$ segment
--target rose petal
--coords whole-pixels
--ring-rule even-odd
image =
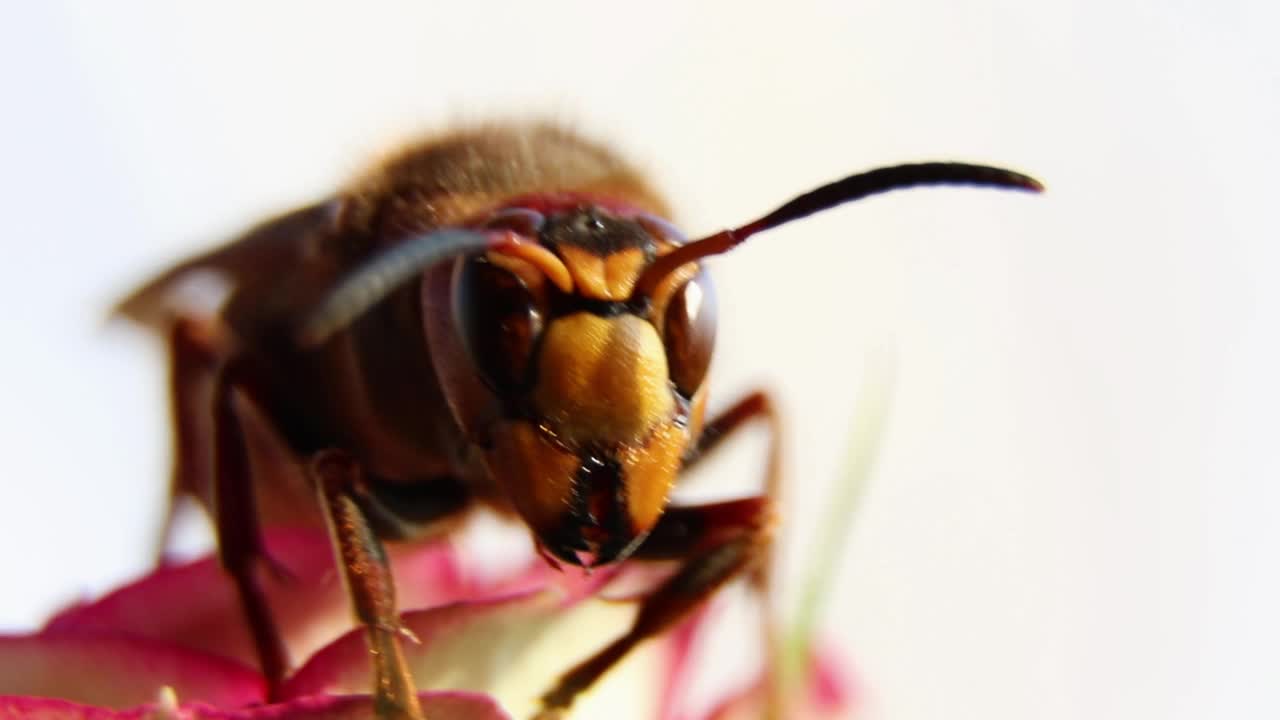
[[[787,717],[796,720],[835,720],[848,716],[854,705],[857,696],[854,685],[850,682],[833,652],[819,652],[812,657],[807,685],[788,709]],[[706,720],[752,720],[761,717],[766,701],[766,685],[763,677],[738,694],[726,700],[707,715]]]
[[[403,623],[421,640],[421,644],[405,643],[405,652],[418,688],[462,689],[489,693],[516,717],[526,717],[536,712],[540,695],[551,687],[561,674],[626,631],[635,615],[636,604],[590,598],[566,604],[564,593],[548,591],[406,614]],[[573,707],[577,718],[656,718],[660,701],[662,650],[650,642],[629,655]],[[282,697],[324,693],[366,692],[372,683],[371,665],[362,632],[349,633],[318,653],[283,686]]]
[[[372,699],[366,695],[308,697],[236,714],[204,714],[196,717],[212,720],[349,720],[377,720]],[[420,693],[419,698],[424,716],[433,720],[512,720],[493,699],[480,694],[461,692]]]
[[[813,699],[815,706],[828,709],[849,708],[859,699],[858,688],[851,675],[845,668],[838,653],[829,649],[821,649],[815,652],[811,665],[812,674],[810,688],[810,695]]]
[[[119,711],[79,704],[63,700],[23,697],[0,697],[0,720],[154,720],[376,720],[371,698],[367,696],[321,696],[301,698],[290,702],[243,709],[221,709],[205,703],[194,703],[173,707],[151,704]],[[442,693],[423,693],[419,697],[425,715],[433,720],[512,720],[491,699],[476,694],[446,692]]]
[[[634,613],[634,599],[670,573],[670,568],[657,567],[627,572],[599,572],[586,576],[571,568],[557,574],[538,561],[519,573],[494,579],[464,572],[449,544],[390,547],[401,607],[448,605],[432,611],[407,614],[406,623],[425,642],[405,647],[420,688],[447,688],[489,692],[521,718],[537,709],[537,699],[562,673],[625,631]],[[213,558],[182,565],[166,567],[95,602],[72,608],[50,620],[43,637],[72,640],[125,633],[177,643],[257,664],[233,587]],[[371,684],[369,656],[360,632],[343,633],[352,627],[348,601],[335,570],[329,541],[321,530],[276,528],[268,532],[267,543],[271,556],[294,576],[287,582],[267,577],[268,595],[295,659],[336,638],[287,682],[283,697],[300,698],[316,693],[366,693]],[[574,705],[576,717],[673,717],[674,672],[685,663],[690,636],[703,619],[700,614],[662,642],[645,643],[650,652],[634,652]],[[110,703],[114,708],[154,699],[157,682],[144,683],[148,691],[126,703]],[[602,590],[627,602],[588,599]],[[209,699],[202,693],[182,692],[179,697]],[[531,592],[551,583],[558,592]]]
[[[666,644],[667,661],[661,690],[662,704],[659,717],[663,720],[672,720],[678,717],[679,704],[684,697],[691,673],[689,669],[695,644],[699,639],[699,631],[706,626],[706,620],[715,614],[713,604],[707,604],[671,631]]]
[[[147,717],[151,710],[147,708],[120,711],[80,704],[65,700],[39,697],[14,697],[0,695],[0,720],[130,720]]]
[[[125,708],[155,700],[162,687],[169,686],[182,697],[198,698],[218,705],[239,706],[259,702],[265,697],[264,683],[259,674],[239,663],[165,644],[136,638],[32,635],[0,638],[0,695],[22,695],[58,698],[111,708]]]
[[[236,659],[246,663],[255,663],[254,649],[233,586],[215,558],[211,557],[185,564],[161,567],[142,579],[125,586],[92,603],[71,608],[54,617],[46,626],[47,632],[70,633],[109,630],[166,641]],[[266,543],[273,558],[293,574],[294,582],[283,583],[274,578],[265,578],[269,597],[274,608],[288,606],[296,611],[277,615],[293,652],[305,652],[305,641],[294,640],[301,634],[302,623],[323,612],[339,584],[331,574],[332,562],[321,532],[276,530],[269,535]]]
[[[163,568],[94,602],[66,609],[46,624],[47,633],[121,632],[152,639],[162,640],[256,665],[257,660],[234,588],[214,557]],[[298,661],[353,627],[348,600],[334,567],[333,553],[325,532],[317,529],[274,528],[267,534],[266,543],[270,556],[293,576],[283,579],[262,572],[269,601],[291,655]],[[526,588],[540,582],[548,572],[537,568],[503,584],[469,578],[460,568],[449,545],[440,543],[427,546],[392,547],[391,558],[401,608],[421,608],[486,596],[513,586]]]

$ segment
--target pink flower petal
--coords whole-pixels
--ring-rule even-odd
[[[562,673],[625,631],[634,615],[635,601],[671,572],[669,567],[655,566],[583,574],[571,568],[557,574],[540,561],[513,575],[487,579],[465,572],[449,544],[390,547],[401,607],[435,608],[406,614],[405,623],[423,642],[405,646],[419,688],[486,692],[520,717],[533,713],[540,693],[550,688]],[[369,692],[371,665],[362,632],[353,630],[348,601],[333,564],[332,551],[322,530],[276,529],[269,531],[267,542],[272,557],[294,576],[286,582],[263,573],[269,596],[295,659],[315,654],[287,681],[282,693],[289,703],[235,710],[262,699],[259,676],[234,663],[228,665],[249,676],[253,693],[237,696],[198,686],[181,685],[169,666],[117,668],[128,677],[118,685],[98,675],[105,656],[68,649],[69,655],[49,665],[53,685],[46,689],[9,688],[0,679],[0,693],[42,694],[113,708],[128,708],[154,700],[161,685],[176,686],[180,700],[213,703],[162,709],[179,717],[349,717],[372,711],[366,696],[350,706],[313,705],[336,694]],[[251,666],[257,664],[234,590],[214,558],[166,567],[97,601],[66,610],[51,620],[39,640],[46,655],[61,643],[88,647],[106,637],[133,637],[141,645],[183,655],[173,644],[229,658]],[[662,641],[647,643],[626,661],[599,684],[575,706],[575,717],[674,717],[681,673],[693,635],[707,615],[699,613]],[[17,699],[0,700],[0,720],[37,713],[49,717],[117,717],[99,708],[47,701],[17,713]],[[488,714],[475,715],[475,695],[431,693],[433,703],[463,702],[459,717],[506,717],[486,698]],[[759,698],[748,692],[722,710],[758,707]],[[217,659],[187,650],[184,656],[217,663]],[[4,678],[4,651],[0,646],[0,678]],[[107,698],[104,688],[121,692]]]
[[[60,634],[111,631],[171,642],[256,665],[256,657],[233,586],[214,557],[163,568],[94,602],[66,609],[47,624],[46,631]],[[272,558],[290,571],[292,578],[281,579],[262,572],[270,602],[292,656],[298,661],[353,627],[348,600],[335,569],[332,550],[323,529],[272,528],[265,541]],[[391,555],[401,608],[429,607],[493,594],[509,586],[530,587],[540,583],[548,571],[536,568],[502,585],[470,578],[460,569],[448,544],[439,543],[427,546],[393,547]]]
[[[859,697],[857,685],[843,666],[838,654],[832,649],[820,649],[814,652],[811,668],[813,673],[810,688],[811,697],[816,706],[829,709],[847,708],[855,704]]]
[[[60,613],[46,625],[46,632],[71,633],[114,631],[169,642],[239,660],[248,664],[256,664],[253,647],[233,586],[215,558],[209,557],[192,563],[161,567],[142,579],[125,586],[92,603],[74,607]],[[333,566],[321,533],[307,531],[275,531],[267,542],[273,557],[293,574],[297,581],[288,586],[271,577],[266,580],[273,606],[281,607],[288,603],[299,612],[280,615],[285,635],[291,639],[302,629],[298,623],[322,612],[338,584],[335,577],[325,578]],[[305,648],[290,646],[294,652],[305,652]]]
[[[146,718],[150,712],[149,708],[120,711],[80,704],[65,700],[39,697],[13,697],[0,695],[0,720],[132,720]]]
[[[847,717],[854,705],[857,695],[834,654],[830,652],[818,652],[812,658],[806,686],[788,709],[787,718],[794,720],[834,720]],[[760,717],[766,700],[765,680],[761,678],[740,693],[727,699],[707,716],[705,720],[753,720]]]
[[[706,627],[706,621],[715,614],[715,604],[707,604],[670,631],[666,644],[667,662],[661,689],[662,705],[659,717],[663,720],[673,720],[678,717],[679,704],[685,696],[691,674],[690,667],[693,649],[699,638],[699,631]]]
[[[419,689],[449,688],[489,693],[517,718],[534,713],[539,695],[550,688],[562,673],[626,631],[634,617],[636,604],[589,598],[567,602],[562,592],[547,591],[476,603],[461,604],[406,614],[403,623],[421,640],[421,644],[405,643],[406,656]],[[596,717],[609,703],[626,702],[627,708],[613,710],[612,717],[656,718],[660,704],[662,648],[650,643],[630,655],[575,706],[576,717]],[[281,697],[330,693],[367,692],[372,683],[370,662],[363,635],[353,631],[319,652],[284,684]]]
[[[239,663],[152,641],[131,638],[51,635],[0,637],[0,695],[20,695],[58,698],[112,708],[125,708],[154,700],[166,685],[183,697],[197,698],[220,705],[240,706],[261,701],[265,695],[264,683],[259,674]]]
[[[198,716],[212,720],[331,720],[377,720],[373,711],[373,702],[368,695],[347,695],[343,696],[313,696],[238,714],[207,714]],[[420,693],[419,698],[424,716],[433,720],[512,720],[492,699],[480,694],[460,692]]]
[[[126,710],[117,711],[60,700],[37,698],[0,696],[0,720],[185,720],[375,720],[372,700],[367,696],[332,696],[300,698],[291,702],[231,710],[221,709],[206,703],[193,703],[172,707],[149,704]],[[479,694],[447,693],[424,693],[419,696],[425,715],[432,720],[512,720],[492,700]]]
[[[469,603],[409,613],[403,616],[403,624],[417,636],[420,644],[405,642],[406,655],[417,672],[443,639],[463,634],[469,626],[517,618],[524,620],[553,605],[549,601],[549,594],[527,593],[486,603]],[[345,693],[367,691],[372,682],[371,665],[363,631],[358,630],[346,634],[315,654],[285,682],[279,695],[284,698],[329,693]]]

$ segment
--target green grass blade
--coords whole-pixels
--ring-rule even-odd
[[[848,534],[876,463],[886,427],[896,372],[896,362],[892,352],[886,349],[869,354],[856,411],[850,423],[848,447],[840,480],[836,484],[812,547],[817,549],[816,556],[805,574],[800,599],[792,622],[785,633],[778,665],[783,697],[793,697],[798,685],[807,678],[815,629],[829,597]]]

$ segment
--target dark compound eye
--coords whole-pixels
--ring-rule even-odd
[[[666,349],[670,377],[681,394],[688,398],[692,397],[701,385],[706,375],[713,351],[717,324],[716,317],[716,298],[710,278],[705,271],[700,271],[697,275],[675,292],[669,302],[665,312],[663,336]]]
[[[530,364],[534,347],[543,329],[542,314],[528,288],[516,275],[482,258],[464,261],[455,276],[453,287],[456,324],[470,358],[487,384],[499,392],[518,390],[528,385]]]

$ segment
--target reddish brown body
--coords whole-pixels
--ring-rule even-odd
[[[468,509],[482,504],[525,522],[551,562],[594,565],[630,559],[679,559],[683,568],[645,602],[632,630],[568,673],[542,699],[550,717],[636,645],[690,611],[722,583],[751,569],[761,587],[768,579],[768,538],[777,483],[776,424],[764,393],[752,393],[720,416],[704,423],[705,377],[714,341],[714,295],[697,259],[729,249],[753,233],[866,194],[915,184],[956,182],[1036,189],[1034,180],[1004,170],[950,164],[904,166],[853,176],[796,199],[752,224],[690,243],[667,224],[668,208],[638,173],[605,148],[551,126],[518,126],[462,131],[412,147],[325,202],[271,220],[223,248],[178,266],[122,302],[119,311],[169,337],[177,445],[173,494],[199,496],[215,516],[221,558],[238,587],[267,677],[278,681],[288,665],[258,584],[259,522],[308,515],[325,518],[343,563],[357,616],[368,630],[379,713],[386,717],[420,717],[399,647],[392,587],[377,539],[410,539],[445,530]],[[757,417],[769,421],[774,439],[760,497],[697,507],[668,507],[668,495],[679,474],[740,425]],[[223,307],[194,313],[171,301],[173,286],[196,270],[219,272],[232,288]]]
[[[327,448],[341,447],[360,460],[368,474],[391,486],[421,487],[438,478],[462,478],[468,495],[509,510],[503,494],[495,490],[448,406],[425,334],[418,286],[405,286],[333,339],[316,347],[300,347],[293,336],[297,324],[349,270],[388,245],[435,228],[459,224],[518,196],[567,192],[610,198],[665,216],[666,208],[637,174],[603,149],[553,127],[499,128],[459,133],[407,150],[332,199],[267,222],[222,249],[180,265],[120,304],[121,312],[167,333],[175,320],[193,323],[190,334],[202,334],[222,362],[233,352],[255,377],[254,405],[267,426],[299,457]],[[164,300],[173,283],[192,271],[212,269],[227,274],[235,289],[217,318],[173,317]],[[176,473],[183,487],[212,503],[212,483],[201,462]],[[476,395],[468,367],[444,369]],[[268,517],[293,515],[296,510],[268,505],[259,509]],[[196,423],[204,413],[198,406],[188,412]],[[211,433],[196,434],[195,442],[211,439]],[[436,355],[462,352],[456,345]],[[440,267],[436,275],[447,275],[453,267]],[[447,296],[438,305],[449,313]]]

